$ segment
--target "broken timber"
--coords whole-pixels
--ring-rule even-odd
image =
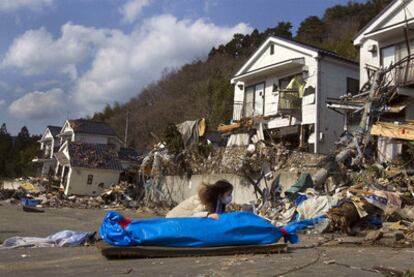
[[[374,124],[371,129],[371,135],[380,136],[398,139],[409,140],[414,140],[414,125],[408,124],[396,124],[383,122],[379,122],[375,124]]]

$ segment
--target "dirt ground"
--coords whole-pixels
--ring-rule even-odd
[[[414,253],[414,248],[406,248],[396,249],[384,247],[358,246],[352,243],[348,244],[312,247],[321,237],[317,235],[309,236],[303,234],[301,243],[291,247],[289,253],[268,255],[248,255],[208,257],[172,258],[150,259],[107,260],[93,247],[56,248],[0,250],[0,276],[108,276],[224,276],[378,276],[382,276],[372,268],[379,266],[396,269],[402,271],[413,269]],[[87,231],[97,231],[106,211],[94,209],[85,210],[79,209],[47,209],[45,213],[25,213],[19,206],[2,203],[0,207],[0,241],[12,236],[46,236],[64,229]],[[152,214],[144,214],[133,211],[121,211],[130,218],[149,218]]]

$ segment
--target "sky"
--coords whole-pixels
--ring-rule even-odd
[[[142,88],[159,79],[165,69],[177,68],[196,59],[205,58],[212,47],[217,46],[230,40],[234,33],[248,34],[255,29],[261,30],[276,26],[279,21],[291,21],[295,31],[302,20],[311,15],[322,16],[325,9],[336,4],[346,4],[349,0],[69,0],[0,0],[0,123],[5,122],[11,134],[16,135],[23,126],[28,126],[30,133],[41,134],[47,125],[62,126],[65,118],[75,118],[87,116],[101,110],[107,104],[124,103],[141,92]]]

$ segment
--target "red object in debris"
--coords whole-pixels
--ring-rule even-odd
[[[133,221],[125,218],[123,218],[118,221],[116,223],[122,227],[124,229],[128,227],[128,225]]]
[[[288,232],[283,228],[280,229],[280,230],[283,236],[283,237],[287,237],[288,236]]]

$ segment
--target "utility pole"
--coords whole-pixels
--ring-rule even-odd
[[[129,110],[127,110],[126,113],[125,129],[124,140],[124,147],[127,147],[128,130],[129,118]]]

